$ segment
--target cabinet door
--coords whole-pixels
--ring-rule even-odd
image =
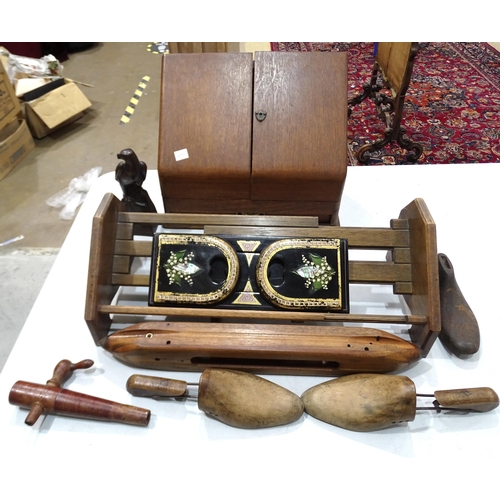
[[[255,58],[254,95],[254,112],[266,112],[265,118],[260,122],[254,113],[253,122],[252,190],[251,195],[253,200],[340,201],[347,168],[347,53],[309,53],[257,52]]]
[[[249,199],[251,168],[252,66],[252,54],[200,53],[196,54],[169,54],[164,56],[162,71],[161,106],[158,168],[162,187],[162,193],[167,206],[169,199],[192,199],[191,212],[197,212],[196,200],[233,199]]]

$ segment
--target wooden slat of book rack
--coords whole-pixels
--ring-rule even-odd
[[[308,312],[291,312],[273,311],[231,310],[194,308],[189,310],[189,317],[247,319],[264,319],[268,320],[285,319],[298,322],[309,321],[334,322],[346,322],[346,314],[334,313]],[[383,323],[390,324],[415,324],[422,325],[427,323],[427,318],[424,316],[408,315],[381,315],[359,314],[350,314],[348,318],[348,322],[357,323],[381,323],[383,318]],[[111,314],[125,314],[141,315],[145,314],[143,306],[130,306],[104,305],[100,307],[100,312]],[[186,308],[169,307],[168,312],[168,316],[186,316]],[[154,315],[165,316],[167,311],[162,307],[149,307],[147,311],[148,315]]]
[[[191,316],[195,317],[235,319],[394,324],[408,324],[412,342],[419,346],[425,355],[439,333],[441,323],[439,301],[437,252],[435,225],[423,200],[416,199],[401,211],[399,218],[392,220],[390,228],[362,228],[319,225],[316,217],[300,217],[182,214],[154,214],[121,212],[122,204],[113,194],[108,194],[103,199],[93,221],[85,318],[96,343],[108,335],[112,321],[110,315]],[[150,257],[152,252],[152,240],[133,240],[134,224],[149,224],[170,229],[202,229],[205,234],[216,234],[249,236],[346,238],[350,249],[387,250],[389,258],[386,262],[377,261],[349,260],[349,283],[392,284],[394,293],[403,296],[411,312],[407,315],[348,314],[275,310],[269,311],[205,308],[113,305],[112,301],[119,287],[149,287],[150,275],[131,273],[131,264],[134,257]]]

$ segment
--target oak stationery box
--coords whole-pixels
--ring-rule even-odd
[[[343,53],[308,53],[256,52],[254,60],[251,53],[168,54],[163,57],[158,168],[165,211],[181,213],[213,213],[317,216],[321,223],[338,224],[338,214],[347,168],[347,55]]]

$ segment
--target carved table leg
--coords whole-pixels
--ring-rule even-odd
[[[411,141],[406,135],[406,131],[405,127],[400,127],[399,133],[397,139],[397,143],[403,148],[410,151],[407,156],[407,160],[410,162],[414,162],[419,159],[423,152],[423,147],[418,143]]]
[[[423,153],[423,149],[421,145],[410,140],[406,135],[406,129],[400,126],[403,111],[404,101],[404,95],[400,95],[395,100],[384,93],[380,92],[384,86],[377,81],[380,70],[377,62],[373,66],[371,80],[363,85],[363,92],[352,98],[348,102],[348,117],[350,117],[352,112],[352,107],[360,103],[369,97],[374,103],[377,110],[377,115],[386,125],[383,138],[377,140],[370,144],[366,144],[360,147],[356,155],[359,162],[366,165],[370,160],[370,153],[380,150],[387,144],[394,141],[403,148],[409,151],[406,157],[408,162],[414,162],[418,160]]]

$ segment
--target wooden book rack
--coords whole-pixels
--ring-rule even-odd
[[[112,194],[106,194],[94,216],[91,243],[85,318],[95,343],[101,345],[110,332],[112,325],[121,322],[130,324],[139,321],[146,321],[147,317],[166,317],[179,319],[194,318],[216,321],[269,323],[269,328],[280,322],[287,323],[316,322],[321,324],[331,322],[350,324],[407,325],[411,343],[420,348],[423,357],[427,354],[441,329],[436,232],[435,224],[424,201],[417,198],[400,211],[399,218],[391,220],[390,227],[382,228],[343,227],[318,224],[317,217],[266,216],[138,213],[124,212],[122,202]],[[134,226],[139,224],[174,230],[198,229],[205,234],[285,237],[344,238],[348,240],[349,250],[386,250],[386,260],[353,260],[349,254],[349,284],[392,285],[394,294],[401,297],[405,312],[401,314],[370,314],[275,310],[232,309],[202,307],[166,307],[148,306],[147,300],[150,275],[138,272],[133,265],[134,258],[150,258],[152,253],[152,238],[134,239]],[[116,298],[120,288],[122,297],[128,289],[137,295],[137,290],[143,290],[143,303],[124,303]]]

